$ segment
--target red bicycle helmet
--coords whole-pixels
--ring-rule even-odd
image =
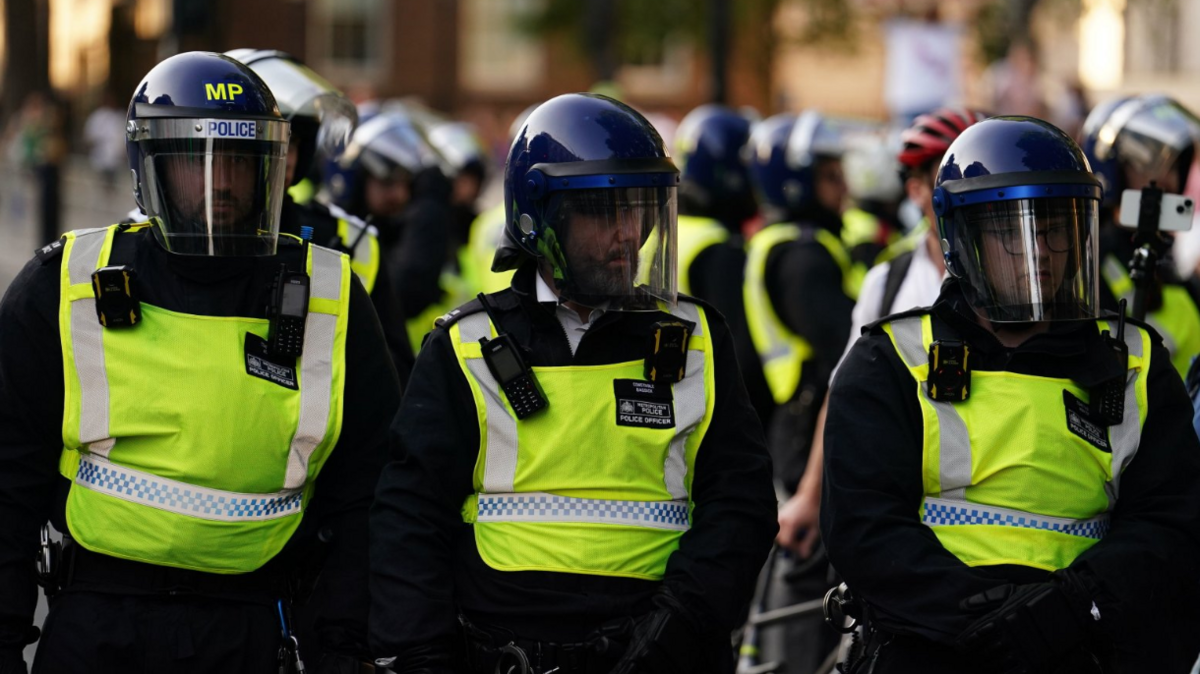
[[[910,128],[906,129],[901,135],[902,148],[898,156],[898,161],[908,169],[917,168],[940,159],[950,145],[965,129],[989,116],[985,113],[963,107],[944,107],[917,117]]]

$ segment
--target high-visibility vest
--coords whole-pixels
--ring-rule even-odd
[[[691,522],[693,480],[697,453],[710,423],[715,403],[713,354],[704,309],[684,300],[671,313],[696,325],[689,342],[685,378],[674,384],[653,383],[643,379],[643,360],[591,366],[536,367],[532,368],[550,404],[546,409],[519,421],[482,357],[479,339],[495,337],[495,328],[484,313],[468,314],[449,327],[455,353],[472,393],[479,426],[480,446],[473,479],[475,491],[463,504],[463,520],[472,524],[479,555],[492,568],[504,571],[534,570],[661,580],[668,561]]]
[[[1070,380],[998,371],[972,370],[968,400],[955,403],[933,400],[929,392],[929,350],[934,338],[929,314],[893,320],[882,327],[915,380],[923,425],[923,498],[920,515],[945,548],[969,566],[1017,564],[1051,571],[1064,568],[1108,533],[1112,510],[1119,496],[1121,475],[1137,453],[1147,410],[1146,394],[1151,345],[1149,332],[1127,323],[1124,338],[1128,351],[1123,420],[1109,428],[1092,421],[1086,409],[1089,393]],[[1099,330],[1117,331],[1115,322],[1098,321]]]
[[[342,246],[349,254],[351,268],[369,294],[373,292],[381,262],[381,251],[376,228],[334,206],[329,206],[330,213],[337,219],[337,234]]]
[[[1157,310],[1147,313],[1145,319],[1161,336],[1164,344],[1171,356],[1172,364],[1182,377],[1186,377],[1192,359],[1200,354],[1200,311],[1185,288],[1175,284],[1163,283],[1162,288],[1162,304]],[[1107,255],[1101,265],[1101,273],[1110,290],[1116,299],[1126,299],[1128,310],[1132,312],[1135,290],[1133,282],[1123,264],[1114,255]]]
[[[514,271],[496,272],[491,271],[492,264],[498,248],[504,240],[505,220],[505,209],[502,203],[480,213],[472,223],[467,244],[460,253],[460,267],[468,292],[468,297],[473,297],[482,292],[488,294],[509,288]]]
[[[60,474],[72,481],[65,512],[71,535],[84,548],[118,558],[215,573],[244,573],[257,569],[277,554],[296,530],[318,474],[340,435],[343,408],[345,338],[349,306],[350,264],[346,255],[313,245],[306,246],[310,296],[302,355],[293,369],[270,362],[248,347],[253,335],[265,339],[269,332],[267,319],[190,315],[141,302],[142,320],[133,327],[106,329],[98,322],[91,274],[108,263],[118,226],[67,233],[62,255],[59,317],[65,393]]]
[[[780,223],[766,227],[754,235],[747,244],[747,262],[744,289],[745,310],[751,338],[760,358],[769,387],[777,404],[784,404],[792,398],[799,384],[803,363],[812,357],[812,348],[804,338],[790,330],[778,315],[771,301],[766,284],[767,261],[772,250],[777,246],[799,240],[804,232],[799,225],[788,223]],[[811,228],[812,239],[827,250],[841,269],[843,291],[849,298],[857,297],[850,257],[836,235],[824,229]]]
[[[730,234],[726,227],[716,220],[702,217],[681,215],[678,218],[678,291],[691,295],[690,278],[691,267],[700,253],[712,246],[722,244],[729,240]]]

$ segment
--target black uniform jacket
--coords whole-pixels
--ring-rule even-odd
[[[764,279],[771,303],[780,319],[787,328],[807,341],[812,349],[812,356],[804,363],[795,399],[773,414],[768,433],[777,476],[786,490],[794,490],[805,470],[818,411],[825,397],[830,377],[842,356],[849,337],[854,301],[844,293],[842,269],[824,246],[807,235],[798,240],[777,246],[768,254]],[[837,234],[841,226],[839,217],[831,213],[801,223],[803,227],[823,227]]]
[[[49,519],[57,530],[65,532],[65,498],[71,484],[58,473],[64,403],[63,370],[58,321],[61,248],[53,254],[30,261],[8,289],[0,306],[0,479],[0,648],[19,648],[32,620],[36,598],[33,564],[40,526]],[[269,566],[285,572],[316,532],[329,527],[333,534],[321,581],[334,587],[325,606],[319,607],[321,636],[328,646],[356,654],[365,642],[367,599],[367,510],[386,455],[387,427],[399,404],[400,389],[375,312],[358,279],[351,281],[342,432],[320,475],[300,529]],[[132,265],[138,276],[137,291],[142,302],[188,314],[264,318],[269,285],[282,259],[292,268],[303,269],[303,247],[281,237],[278,256],[267,258],[211,258],[176,256],[163,251],[148,229],[116,236],[111,263]],[[197,345],[180,344],[178,358],[188,358]],[[180,382],[181,401],[185,401],[187,382]]]
[[[696,256],[687,272],[691,293],[697,298],[714,306],[726,319],[749,398],[765,428],[768,424],[775,405],[749,331],[744,301],[744,282],[746,257],[741,238],[735,236],[725,243],[708,246]]]
[[[462,523],[461,506],[473,490],[472,473],[478,455],[479,433],[475,403],[453,351],[446,327],[434,329],[422,350],[393,429],[393,460],[384,471],[372,511],[372,645],[379,655],[403,655],[404,649],[446,639],[455,633],[457,612],[463,611],[473,622],[502,626],[523,637],[560,643],[578,641],[607,619],[646,612],[659,583],[645,580],[550,572],[505,572],[492,569],[480,559],[469,525]],[[717,311],[708,310],[709,336],[714,351],[716,400],[712,421],[698,451],[692,495],[695,505],[692,526],[669,561],[663,583],[716,634],[741,625],[757,574],[776,530],[776,504],[761,427],[745,396],[727,327]],[[497,325],[528,350],[525,357],[531,366],[597,365],[644,358],[650,325],[664,318],[662,313],[607,312],[585,333],[574,357],[552,306],[540,305],[533,294],[535,266],[526,263],[514,276],[513,287],[490,296]],[[590,451],[585,446],[563,451]]]
[[[942,546],[931,529],[920,521],[923,425],[913,378],[877,323],[868,327],[849,353],[834,381],[826,428],[825,482],[820,525],[832,562],[850,587],[873,607],[879,627],[898,636],[881,659],[879,672],[909,671],[918,662],[923,672],[979,671],[966,655],[956,654],[951,644],[973,619],[958,606],[963,599],[996,586],[1046,581],[1047,572],[1018,565],[968,567]],[[1103,619],[1095,624],[1098,639],[1116,649],[1115,659],[1127,664],[1123,672],[1188,672],[1200,646],[1196,625],[1197,555],[1200,542],[1200,444],[1191,426],[1192,408],[1164,347],[1154,335],[1148,384],[1148,411],[1138,452],[1123,474],[1110,532],[1069,566],[1089,588]],[[1053,324],[1051,331],[1034,336],[1015,349],[1004,348],[991,332],[977,325],[956,281],[948,280],[932,310],[935,340],[950,327],[970,344],[972,368],[1069,379],[1086,388],[1121,372],[1119,363],[1105,347],[1093,322]]]

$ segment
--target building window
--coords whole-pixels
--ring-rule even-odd
[[[535,13],[543,6],[543,0],[461,0],[460,9],[459,78],[464,89],[475,91],[518,91],[534,89],[542,82],[545,69],[544,46],[543,42],[520,31],[517,26],[517,18]]]
[[[640,98],[667,98],[676,96],[691,86],[693,75],[695,46],[681,36],[668,34],[661,41],[644,45],[635,53],[626,53],[625,62],[617,69],[616,80],[627,94]]]
[[[376,79],[381,72],[386,56],[383,32],[390,24],[389,3],[384,0],[316,0],[309,15],[309,51],[313,56],[312,61],[320,65],[319,70],[335,81],[366,82]]]

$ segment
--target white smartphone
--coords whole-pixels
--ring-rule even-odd
[[[1192,198],[1176,194],[1163,193],[1158,226],[1159,231],[1187,231],[1191,229],[1195,208],[1195,204]],[[1137,229],[1141,202],[1142,190],[1128,190],[1123,191],[1118,222],[1124,228]]]

